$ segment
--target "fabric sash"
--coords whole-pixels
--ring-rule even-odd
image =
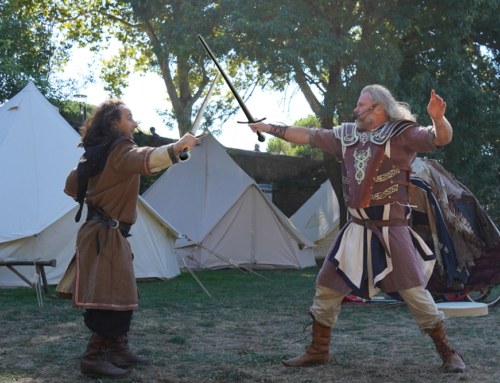
[[[370,230],[377,236],[385,250],[387,255],[391,257],[388,247],[385,241],[381,232],[377,227],[392,226],[408,226],[408,220],[406,219],[379,220],[361,219],[355,217],[351,217],[352,222],[359,225],[364,226],[365,228]]]

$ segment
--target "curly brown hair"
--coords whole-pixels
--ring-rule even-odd
[[[98,106],[92,115],[88,118],[80,129],[81,137],[82,135],[81,141],[78,146],[81,147],[89,147],[94,146],[102,142],[103,139],[117,137],[118,137],[124,134],[117,129],[112,122],[121,120],[121,111],[119,107],[125,105],[125,103],[118,99],[109,99]]]

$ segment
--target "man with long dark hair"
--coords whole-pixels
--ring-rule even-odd
[[[151,359],[139,357],[128,348],[128,338],[133,310],[137,308],[139,298],[133,267],[133,255],[127,239],[130,228],[136,221],[140,174],[151,175],[176,163],[178,154],[185,148],[191,149],[199,140],[188,133],[175,143],[157,148],[139,147],[133,142],[133,134],[137,126],[130,110],[121,100],[111,99],[101,104],[81,129],[82,139],[79,145],[85,149],[85,153],[80,160],[77,168],[71,171],[66,181],[65,192],[76,199],[80,206],[75,221],[80,219],[83,203],[87,204],[87,218],[78,232],[75,257],[56,290],[61,293],[72,293],[73,307],[85,309],[83,314],[85,325],[93,332],[87,348],[80,361],[81,373],[91,377],[121,378],[130,374],[124,367],[149,363]]]
[[[332,154],[341,160],[343,196],[351,218],[336,237],[316,281],[316,292],[310,312],[313,322],[313,341],[300,356],[282,362],[286,366],[309,366],[329,363],[330,358],[329,347],[331,330],[336,324],[343,298],[353,290],[356,295],[370,298],[381,290],[386,293],[398,293],[404,300],[422,332],[430,335],[443,362],[443,368],[448,372],[463,372],[467,368],[461,357],[450,345],[443,326],[444,315],[437,308],[430,294],[425,288],[433,269],[436,257],[419,236],[407,226],[411,210],[408,193],[412,163],[417,153],[439,150],[452,140],[452,127],[445,117],[446,103],[432,90],[427,110],[434,126],[423,127],[419,125],[406,104],[396,101],[388,89],[379,85],[371,85],[363,88],[354,112],[355,123],[345,123],[330,130],[316,129],[259,123],[249,125],[253,131],[259,130],[297,144],[309,144]]]

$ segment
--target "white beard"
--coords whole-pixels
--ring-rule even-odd
[[[364,117],[360,117],[355,121],[357,126],[362,129],[367,129],[365,128],[371,125],[375,122],[375,118],[372,116],[368,116]]]

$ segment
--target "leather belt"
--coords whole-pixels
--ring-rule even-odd
[[[385,241],[381,232],[378,227],[403,226],[408,226],[408,219],[375,220],[365,219],[360,219],[352,216],[351,221],[356,224],[360,225],[370,230],[378,237],[388,256],[391,257],[388,247]]]
[[[87,218],[86,221],[94,220],[97,222],[87,225],[92,226],[100,223],[101,226],[96,233],[96,238],[97,256],[100,252],[100,243],[98,235],[100,230],[104,227],[106,227],[106,239],[102,247],[106,247],[108,242],[109,236],[109,228],[119,229],[122,236],[126,238],[131,236],[129,232],[131,228],[132,224],[124,223],[112,218],[105,213],[101,208],[93,206],[88,206]]]

